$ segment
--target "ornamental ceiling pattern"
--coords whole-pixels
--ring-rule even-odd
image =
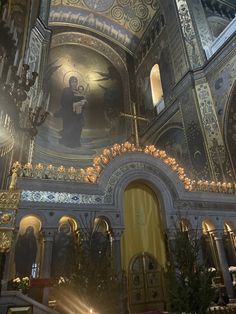
[[[52,0],[49,21],[51,25],[65,25],[67,24],[78,25],[83,28],[90,29],[107,37],[120,44],[128,51],[133,52],[137,46],[139,41],[153,17],[155,13],[159,10],[159,0]]]

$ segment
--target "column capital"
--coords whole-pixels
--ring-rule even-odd
[[[112,231],[113,231],[112,233],[114,240],[120,240],[121,237],[123,233],[124,229],[125,228],[113,228]]]

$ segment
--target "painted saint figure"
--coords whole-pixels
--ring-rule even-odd
[[[74,241],[74,237],[69,223],[64,223],[60,225],[59,230],[55,238],[53,248],[52,272],[52,277],[59,278],[60,276],[64,277],[68,277],[70,274],[71,268],[67,266],[72,264],[73,255]]]
[[[87,101],[83,92],[83,86],[79,86],[79,89],[77,89],[78,84],[78,80],[75,76],[71,76],[69,80],[69,86],[64,88],[62,93],[61,102],[61,107],[59,111],[55,113],[55,117],[61,117],[63,126],[60,132],[61,137],[58,142],[67,147],[75,148],[81,146],[81,137],[82,129],[84,125],[84,108],[87,102]]]
[[[16,276],[23,277],[30,277],[32,272],[32,265],[36,262],[37,248],[37,241],[34,233],[34,229],[32,226],[28,226],[25,231],[24,235],[19,235],[15,248],[15,254],[14,258],[16,270]]]

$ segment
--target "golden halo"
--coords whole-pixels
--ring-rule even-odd
[[[35,236],[41,229],[41,221],[37,218],[39,217],[31,216],[26,216],[21,219],[19,227],[19,232],[20,234],[24,234],[26,230],[29,226],[33,227]]]
[[[73,76],[77,77],[78,81],[78,86],[83,86],[85,91],[88,91],[89,89],[89,84],[87,80],[85,79],[84,75],[83,75],[78,71],[73,70],[66,72],[63,77],[63,80],[64,86],[69,86],[69,80],[71,76]]]
[[[83,76],[80,72],[76,71],[69,71],[65,73],[63,79],[63,83],[68,86],[69,85],[69,81],[70,77],[75,76],[78,80],[78,85],[83,85],[83,83],[82,83],[84,80]]]

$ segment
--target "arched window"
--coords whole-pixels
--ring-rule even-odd
[[[160,69],[158,64],[155,64],[152,68],[150,75],[151,87],[153,103],[153,105],[156,109],[158,114],[159,113],[165,108],[163,97],[163,92],[161,80]]]

